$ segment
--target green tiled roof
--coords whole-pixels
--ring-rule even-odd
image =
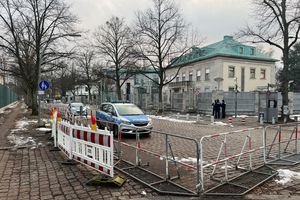
[[[274,62],[279,61],[261,52],[257,51],[255,47],[246,45],[243,44],[234,40],[232,36],[224,36],[223,40],[216,43],[211,44],[202,48],[193,47],[191,52],[184,55],[179,58],[176,58],[171,61],[171,66],[174,67],[191,63],[215,57],[226,57],[242,59],[246,59],[271,62]],[[242,53],[240,52],[242,49]]]

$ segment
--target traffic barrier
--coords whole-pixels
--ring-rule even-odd
[[[263,154],[263,142],[259,139],[261,134],[263,131],[263,127],[256,127],[254,128],[250,128],[234,131],[203,136],[200,140],[199,144],[200,148],[200,181],[198,187],[200,187],[203,192],[207,190],[206,185],[209,181],[207,180],[215,180],[220,182],[227,182],[234,178],[234,171],[239,170],[250,171],[259,165],[263,164],[263,160],[256,162],[261,158]],[[214,150],[215,154],[210,151],[213,149],[219,149],[218,151]],[[239,143],[235,142],[239,140],[244,142]],[[255,164],[253,161],[255,156]],[[253,137],[254,134],[257,137]],[[211,185],[211,183],[207,184],[207,185]],[[210,177],[207,179],[206,177]]]
[[[290,123],[286,124],[282,124],[277,126],[272,125],[265,127],[263,138],[264,144],[264,160],[266,164],[281,165],[294,165],[300,163],[299,144],[299,123]]]
[[[73,159],[80,163],[92,168],[105,175],[112,177],[114,176],[113,161],[113,136],[106,130],[91,130],[90,128],[81,126],[73,125],[64,120],[58,123],[58,147],[67,155],[70,160]]]
[[[133,174],[134,178],[138,179],[145,183],[150,187],[159,192],[165,194],[194,195],[198,193],[197,185],[199,180],[199,146],[198,141],[193,138],[191,138],[153,130],[150,137],[159,137],[159,143],[152,146],[149,146],[144,138],[141,138],[146,129],[146,128],[122,124],[119,128],[122,130],[131,129],[135,130],[131,134],[136,139],[132,142],[132,138],[128,140],[122,136],[115,140],[115,143],[119,143],[119,145],[122,150],[119,158],[119,162],[125,162],[132,166],[123,168],[122,164],[118,169],[126,174],[131,175]],[[180,150],[180,146],[183,146],[183,144],[193,148],[190,153],[186,152],[186,157],[194,158],[193,164],[188,163],[178,158],[184,156]],[[183,183],[187,180],[194,185],[194,188],[188,187]],[[166,184],[166,191],[158,185],[162,185]],[[119,131],[118,135],[123,135],[122,131]],[[149,176],[155,176],[152,181]],[[168,191],[167,187],[173,188]],[[172,181],[176,179],[176,184]],[[150,165],[154,162],[155,166]],[[175,191],[171,191],[175,189]]]

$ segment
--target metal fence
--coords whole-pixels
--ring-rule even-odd
[[[0,85],[0,108],[5,106],[11,103],[16,101],[17,100],[17,96],[15,92],[14,92],[9,88],[3,85]]]

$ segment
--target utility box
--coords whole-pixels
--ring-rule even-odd
[[[272,123],[272,118],[276,123],[278,120],[278,93],[276,92],[272,92],[269,91],[265,92],[260,92],[259,95],[259,113],[264,113],[264,122],[268,123]],[[258,120],[260,120],[259,118]]]

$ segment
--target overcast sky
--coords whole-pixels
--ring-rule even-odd
[[[175,0],[182,12],[182,14],[187,23],[191,24],[200,34],[200,35],[206,39],[204,44],[210,44],[222,40],[224,35],[231,35],[237,32],[237,31],[248,23],[251,23],[251,11],[252,9],[251,0]],[[77,15],[81,23],[79,27],[93,31],[98,26],[103,24],[113,16],[124,17],[128,24],[132,24],[135,18],[135,14],[137,10],[144,10],[152,6],[152,0],[71,0],[73,12]],[[278,58],[277,52],[274,56]]]

